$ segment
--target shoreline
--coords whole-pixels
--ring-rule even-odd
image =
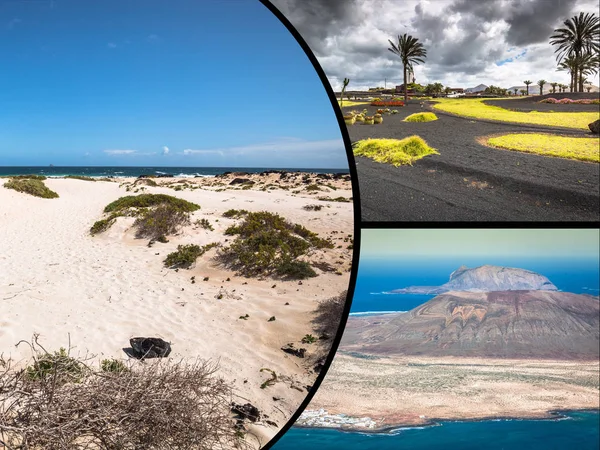
[[[391,434],[395,431],[426,428],[441,426],[445,423],[467,423],[497,421],[555,421],[568,419],[568,413],[585,413],[587,412],[600,414],[600,408],[596,409],[590,408],[568,408],[570,409],[550,410],[542,415],[533,414],[529,416],[491,416],[479,418],[466,418],[454,419],[432,418],[422,423],[401,423],[379,427],[369,429],[369,428],[346,426],[337,427],[294,424],[293,427],[298,429],[333,430],[346,433],[356,433],[377,435],[380,434]],[[341,414],[332,414],[332,416],[345,416]]]

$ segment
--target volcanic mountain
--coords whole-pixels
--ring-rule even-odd
[[[448,282],[441,286],[413,286],[391,291],[391,293],[404,294],[437,294],[454,291],[484,292],[518,290],[534,290],[557,291],[557,287],[544,276],[529,270],[490,265],[484,265],[476,268],[470,269],[463,265],[452,273]]]
[[[600,301],[598,297],[561,292],[537,290],[512,290],[489,292],[450,292],[437,296],[409,312],[349,319],[340,349],[368,354],[391,355],[455,356],[471,357],[599,360]]]

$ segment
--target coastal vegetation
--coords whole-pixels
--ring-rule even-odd
[[[487,145],[503,149],[556,157],[592,162],[600,162],[600,138],[574,137],[560,136],[556,135],[539,133],[515,133],[492,137],[485,139]]]
[[[560,127],[580,129],[587,129],[589,123],[598,119],[598,112],[539,112],[535,111],[527,112],[523,112],[508,110],[497,106],[493,106],[483,103],[484,99],[435,99],[434,109],[461,116],[489,120],[547,126],[552,127]]]
[[[353,150],[355,155],[368,157],[378,162],[391,164],[395,166],[406,165],[410,165],[417,160],[432,154],[439,154],[436,150],[432,148],[419,136],[414,135],[400,140],[396,139],[372,139],[360,140],[353,145]]]
[[[7,449],[28,448],[34,449],[135,448],[184,448],[202,450],[232,448],[245,448],[249,445],[241,439],[231,414],[232,387],[218,375],[219,365],[210,361],[179,362],[159,361],[153,364],[139,363],[129,368],[118,360],[103,360],[100,368],[90,365],[87,359],[75,358],[64,348],[50,354],[38,344],[37,335],[31,345],[33,355],[26,369],[20,370],[0,356],[0,406],[0,441]]]
[[[136,229],[136,238],[149,238],[153,240],[165,240],[165,236],[176,233],[180,227],[189,224],[191,212],[198,210],[200,206],[182,199],[164,194],[142,194],[135,196],[128,196],[122,197],[112,202],[103,209],[108,216],[95,222],[90,229],[90,234],[95,235],[108,230],[115,222],[118,217],[131,216],[136,218],[134,225]]]
[[[226,235],[237,236],[229,247],[223,249],[219,256],[221,262],[237,270],[243,275],[247,276],[268,275],[277,275],[285,278],[298,279],[313,277],[317,275],[308,262],[299,259],[312,249],[333,248],[333,243],[329,240],[320,238],[317,234],[298,224],[291,223],[279,215],[264,211],[247,213],[240,224],[231,226],[225,231]]]
[[[200,256],[204,255],[207,251],[218,246],[218,243],[211,243],[203,246],[199,246],[195,244],[182,245],[178,245],[177,251],[168,254],[164,262],[164,266],[168,268],[190,268]]]
[[[30,176],[23,177],[12,178],[3,184],[5,188],[11,189],[34,196],[49,199],[60,197],[57,193],[49,189],[42,181],[45,177],[43,179],[37,178],[30,178]]]

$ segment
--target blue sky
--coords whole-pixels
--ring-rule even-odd
[[[217,166],[261,167],[347,168],[348,164],[338,124],[325,90],[311,63],[293,37],[274,15],[257,0],[204,0],[200,1],[104,0],[96,2],[76,0],[0,0],[0,165]]]
[[[599,261],[600,233],[598,229],[399,229],[367,229],[361,233],[361,260],[372,260],[413,261],[420,259],[432,261],[449,258],[490,258],[495,257],[508,258],[571,259],[592,260]]]

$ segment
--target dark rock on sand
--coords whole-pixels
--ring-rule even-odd
[[[131,350],[131,355],[139,359],[151,358],[166,357],[171,353],[171,346],[169,342],[167,342],[160,338],[135,337],[130,339]]]
[[[261,414],[258,408],[251,404],[247,403],[243,405],[235,403],[231,403],[231,411],[235,414],[241,419],[247,419],[253,422],[260,420],[260,416]]]
[[[244,178],[235,178],[228,184],[232,185],[239,184],[255,184],[255,182],[251,180]]]
[[[300,348],[296,349],[291,343],[281,348],[285,353],[291,354],[300,358],[304,358],[306,353],[306,349],[304,348]]]
[[[588,126],[591,132],[595,134],[600,134],[600,120],[596,120],[596,121],[589,124]]]

